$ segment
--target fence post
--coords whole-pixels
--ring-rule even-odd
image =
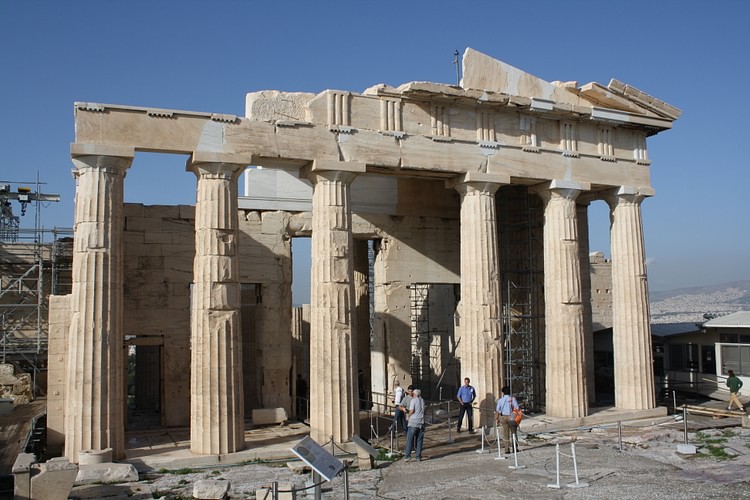
[[[560,454],[559,443],[556,443],[555,454],[556,452],[556,483],[547,485],[548,488],[559,489],[560,487]]]
[[[517,436],[515,432],[511,432],[511,438],[513,449],[512,447],[514,458],[514,465],[508,467],[511,469],[522,469],[526,467],[526,466],[518,464],[518,457],[517,440]]]
[[[447,402],[448,425],[448,438],[447,442],[449,443],[453,443],[454,441],[452,437],[451,411],[450,406],[451,401],[449,399]]]
[[[573,462],[574,471],[575,477],[575,483],[568,484],[567,486],[571,488],[587,487],[588,483],[579,482],[579,479],[577,465],[577,461],[575,449],[575,443],[571,443],[571,451]]]

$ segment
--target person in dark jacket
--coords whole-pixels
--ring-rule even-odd
[[[732,403],[736,404],[739,410],[743,412],[745,411],[743,405],[740,401],[738,397],[740,388],[744,385],[741,379],[735,376],[733,370],[728,370],[728,374],[729,376],[726,381],[726,384],[730,391],[730,396],[728,406],[728,410],[732,410]]]

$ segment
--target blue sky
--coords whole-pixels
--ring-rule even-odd
[[[673,129],[650,139],[649,152],[656,195],[642,204],[650,287],[654,291],[750,279],[750,229],[747,196],[750,162],[744,148],[750,141],[750,100],[743,95],[750,80],[750,3],[744,0],[607,2],[540,0],[534,2],[482,1],[379,2],[335,1],[69,1],[0,0],[0,148],[0,181],[34,181],[39,174],[45,192],[60,193],[63,201],[41,209],[43,226],[71,227],[74,187],[68,148],[73,139],[73,102],[80,101],[192,110],[243,115],[245,93],[264,89],[316,92],[329,88],[359,91],[378,83],[397,85],[410,81],[455,82],[454,51],[471,47],[547,80],[608,83],[614,77],[683,110]],[[195,203],[195,177],[184,170],[184,157],[139,153],[126,178],[126,201],[153,204]],[[591,208],[591,249],[608,251],[608,214],[603,202]],[[297,274],[296,303],[309,277]],[[32,210],[21,225],[33,228]]]

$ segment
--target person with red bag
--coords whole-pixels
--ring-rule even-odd
[[[514,413],[520,413],[520,409],[515,397],[513,397],[508,386],[504,386],[501,390],[501,396],[497,401],[495,412],[496,423],[503,425],[503,441],[505,448],[504,453],[510,454],[511,443],[510,439],[512,434],[516,439],[519,419]]]

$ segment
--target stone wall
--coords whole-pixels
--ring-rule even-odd
[[[594,252],[589,255],[591,270],[591,292],[592,314],[592,322],[594,331],[613,327],[612,308],[612,270],[611,261],[604,258],[603,252]]]
[[[154,383],[160,385],[163,400],[161,418],[161,424],[168,426],[183,426],[189,424],[190,378],[185,376],[190,370],[190,285],[193,279],[193,258],[195,253],[194,234],[194,206],[145,206],[137,204],[125,204],[124,258],[124,308],[123,331],[128,345],[161,345],[161,370],[153,373]]]

